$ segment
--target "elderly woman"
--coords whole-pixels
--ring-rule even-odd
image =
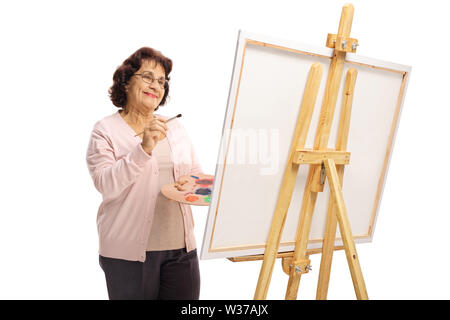
[[[203,173],[191,142],[183,126],[176,119],[166,123],[167,118],[153,113],[165,103],[169,92],[169,77],[172,67],[172,61],[154,49],[145,47],[136,51],[118,67],[113,76],[113,84],[109,91],[112,102],[119,110],[97,122],[92,131],[86,158],[90,174],[96,188],[102,195],[103,200],[98,210],[97,221],[99,237],[99,263],[105,274],[109,299],[198,299],[200,287],[199,266],[193,229],[194,223],[190,206],[167,199],[159,192],[162,186],[179,180],[180,176]]]

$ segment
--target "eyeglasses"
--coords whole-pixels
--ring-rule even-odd
[[[156,80],[158,84],[163,90],[167,82],[167,80],[166,79],[162,77],[158,79],[155,79],[155,78],[152,72],[147,71],[139,74],[133,74],[141,76],[142,80],[147,83],[151,84]]]

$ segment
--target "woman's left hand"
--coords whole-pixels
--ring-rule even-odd
[[[178,191],[184,191],[186,190],[185,187],[182,186],[188,182],[188,180],[184,178],[185,179],[181,179],[176,182],[174,186],[175,186],[175,189],[176,187]]]

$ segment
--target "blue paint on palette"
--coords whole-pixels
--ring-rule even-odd
[[[210,195],[211,193],[211,189],[209,188],[200,188],[196,190],[195,193],[195,194],[206,195]]]

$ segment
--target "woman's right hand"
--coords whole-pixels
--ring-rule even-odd
[[[161,135],[166,135],[167,126],[166,126],[165,122],[159,119],[155,118],[154,118],[144,130],[142,144],[141,142],[142,147],[146,153],[150,154],[150,153],[155,147],[159,140]]]

